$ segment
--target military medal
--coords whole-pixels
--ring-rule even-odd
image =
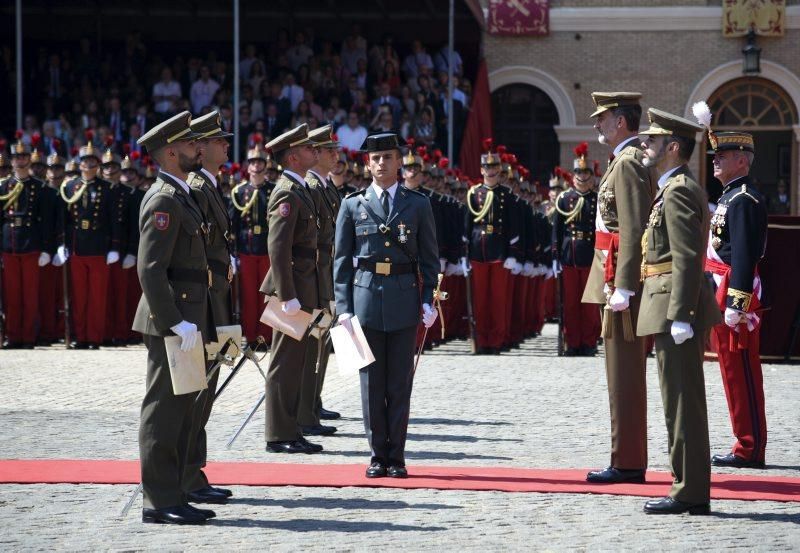
[[[718,236],[714,236],[711,241],[711,244],[714,249],[717,250],[722,246],[722,240]]]
[[[406,231],[406,225],[402,222],[397,226],[398,230],[398,239],[401,244],[405,244],[407,241],[408,237]]]
[[[362,220],[366,220],[367,218],[367,213],[364,211],[363,210],[360,214],[360,219]]]

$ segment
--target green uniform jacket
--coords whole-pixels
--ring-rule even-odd
[[[310,192],[305,188],[305,184],[296,181],[284,173],[278,180],[269,200],[268,212],[269,222],[268,249],[271,266],[260,288],[261,292],[270,295],[276,295],[281,302],[297,298],[303,308],[317,308],[321,306],[317,265],[317,240],[319,223],[315,205]]]
[[[341,200],[336,192],[319,180],[319,176],[309,170],[306,176],[306,181],[314,194],[316,194],[319,212],[320,226],[318,237],[319,261],[318,268],[320,283],[320,300],[323,306],[328,306],[330,302],[334,301],[333,278],[333,263],[335,226]]]
[[[707,243],[710,218],[705,190],[696,183],[685,164],[674,172],[655,196],[642,246],[646,246],[645,263],[649,265],[672,263],[671,272],[647,277],[644,282],[636,334],[642,336],[670,332],[672,321],[688,322],[697,333],[720,322],[720,311],[716,304],[710,281],[704,277],[704,261]]]
[[[209,294],[207,260],[205,250],[205,224],[201,211],[189,194],[169,176],[159,172],[157,180],[147,192],[142,202],[139,217],[140,239],[137,260],[137,270],[143,292],[134,318],[133,329],[143,334],[158,336],[172,335],[170,328],[184,320],[196,324],[206,342],[216,339],[214,322],[209,309]]]
[[[651,173],[642,163],[643,153],[636,141],[631,141],[611,162],[600,183],[598,190],[598,212],[609,231],[620,233],[614,287],[638,292],[640,284],[641,242],[656,185]],[[605,276],[605,256],[601,250],[595,249],[594,258],[582,300],[585,303],[606,304],[606,296],[604,292]]]

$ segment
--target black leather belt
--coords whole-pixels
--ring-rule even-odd
[[[481,224],[477,226],[479,226],[482,234],[493,234],[502,235],[504,227],[490,224]]]
[[[169,268],[167,271],[168,280],[174,281],[203,284],[201,285],[210,286],[211,278],[211,270],[180,268]]]
[[[359,260],[358,267],[359,269],[386,276],[391,275],[409,274],[414,272],[413,265],[410,263],[401,263],[375,262],[364,260]]]

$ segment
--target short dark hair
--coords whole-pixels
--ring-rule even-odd
[[[273,157],[276,163],[280,165],[284,165],[286,157],[293,148],[288,148],[274,153]]]
[[[688,161],[691,157],[695,148],[696,142],[694,138],[685,137],[683,136],[673,135],[668,138],[667,143],[672,142],[676,142],[679,146],[679,155],[682,160]]]
[[[621,106],[613,109],[612,112],[615,117],[623,117],[626,122],[626,127],[628,131],[636,131],[639,129],[642,113],[642,109],[640,105],[636,104],[632,105]]]

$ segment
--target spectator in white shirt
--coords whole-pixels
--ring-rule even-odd
[[[181,88],[179,83],[173,79],[171,68],[165,67],[161,73],[161,80],[153,85],[152,96],[155,112],[162,115],[169,115],[177,112],[178,101],[181,97]]]
[[[434,59],[435,69],[440,72],[448,73],[449,61],[449,47],[446,45],[439,50]],[[453,50],[453,67],[454,75],[460,76],[462,73],[463,65],[461,56],[457,51]]]
[[[295,78],[292,73],[288,73],[285,78],[283,87],[280,98],[287,98],[290,102],[292,111],[296,111],[297,106],[304,97],[304,89],[295,83]]]
[[[207,65],[203,65],[200,70],[200,78],[191,86],[190,97],[192,108],[194,113],[199,113],[204,107],[212,105],[213,99],[220,85],[214,80],[210,78],[210,71]]]
[[[368,132],[366,128],[360,125],[358,113],[352,110],[348,115],[347,124],[340,126],[337,130],[337,134],[341,147],[350,150],[359,150],[367,136]]]

